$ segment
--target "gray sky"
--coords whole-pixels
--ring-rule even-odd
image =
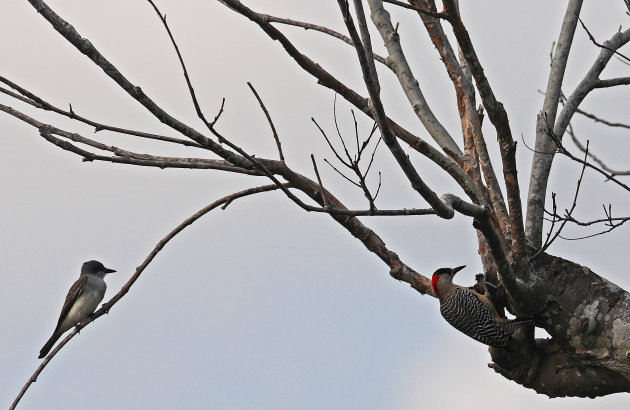
[[[551,400],[504,379],[485,366],[490,360],[485,346],[472,342],[442,321],[437,301],[389,278],[387,267],[327,216],[306,214],[277,192],[244,199],[203,218],[168,244],[122,301],[68,344],[43,372],[21,402],[22,409],[205,409],[348,409],[488,408],[491,400],[506,409],[619,409],[627,407],[628,394],[600,398]],[[37,353],[52,332],[67,291],[85,260],[96,259],[119,271],[109,276],[107,299],[123,285],[161,237],[194,212],[227,193],[267,182],[213,171],[165,170],[87,162],[44,141],[34,129],[0,112],[0,257],[1,263],[0,317],[4,326],[0,356],[0,401],[8,405],[38,365]],[[323,159],[332,157],[310,119],[314,117],[333,136],[332,92],[320,87],[253,24],[214,1],[158,1],[174,32],[207,116],[214,117],[223,96],[228,102],[218,128],[234,141],[259,156],[275,157],[275,147],[265,120],[245,83],[252,81],[274,117],[290,167],[312,177],[309,154],[316,154],[325,184],[351,206],[363,208],[362,194],[323,166]],[[11,1],[0,14],[1,74],[63,108],[70,102],[77,113],[105,123],[175,135],[151,117],[87,59],[68,45],[26,1]],[[463,14],[492,85],[508,111],[514,135],[533,145],[535,117],[541,107],[551,45],[558,33],[566,2],[476,2],[474,8],[463,3]],[[166,110],[200,130],[177,61],[157,17],[145,1],[49,1],[49,5]],[[470,284],[480,268],[471,221],[461,215],[448,222],[433,217],[364,219],[406,263],[427,275],[440,266],[469,265],[458,277],[461,284]],[[435,52],[413,13],[397,10],[395,20],[431,106],[453,135],[460,136],[454,94]],[[585,265],[628,290],[626,228],[605,236],[578,242],[556,242],[550,252]],[[283,27],[298,46],[348,84],[365,95],[353,49],[321,34]],[[257,11],[343,28],[335,1],[245,1]],[[575,130],[614,166],[627,169],[628,135],[578,119]],[[384,149],[380,149],[374,168],[383,172],[383,188],[377,204],[384,208],[422,207]],[[610,37],[620,24],[628,25],[622,2],[587,2],[581,16],[599,41]],[[579,215],[600,217],[601,204],[611,202],[622,215],[625,195],[593,174],[586,175]],[[414,132],[426,137],[390,73],[382,71],[383,95],[389,114]],[[584,107],[615,121],[627,120],[630,105],[627,90],[599,91],[586,100]],[[599,52],[578,28],[564,89],[570,92]],[[564,207],[569,207],[579,167],[558,157],[550,184]],[[191,151],[100,132],[96,138],[109,144],[161,154],[191,155]],[[415,155],[413,159],[436,191],[461,193],[438,168]],[[18,105],[36,118],[91,137],[94,130]],[[531,153],[519,143],[518,156],[523,195],[527,185]],[[337,102],[342,129],[351,136],[350,106]],[[614,61],[605,73],[626,76],[628,67]],[[363,119],[359,126],[366,135],[372,124]],[[381,38],[374,33],[375,49],[382,50]],[[0,95],[0,104],[17,105]],[[585,232],[568,230],[571,237]]]

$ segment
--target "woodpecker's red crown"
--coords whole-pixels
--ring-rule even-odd
[[[451,275],[452,278],[458,271],[463,269],[466,265],[464,265],[454,268],[443,268],[437,269],[434,273],[432,277],[431,284],[433,290],[436,296],[440,297],[439,292],[438,285],[440,276],[444,274]]]

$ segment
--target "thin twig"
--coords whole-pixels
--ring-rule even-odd
[[[557,214],[554,208],[553,214],[547,211],[544,211],[554,219],[573,223],[580,226],[589,226],[602,223],[606,226],[608,226],[608,229],[595,233],[579,237],[570,238],[559,235],[558,237],[565,240],[577,240],[586,239],[605,234],[621,226],[630,220],[630,217],[612,217],[611,205],[609,204],[607,209],[605,205],[602,205],[606,218],[597,219],[585,222],[577,220],[573,215],[568,215],[562,216]]]
[[[581,114],[593,120],[593,121],[601,123],[611,127],[618,127],[630,129],[630,124],[626,124],[617,122],[611,122],[607,120],[601,118],[591,113],[589,113],[583,110],[578,108],[576,112]]]
[[[183,58],[179,50],[179,48],[174,38],[169,26],[166,21],[166,17],[159,10],[155,4],[152,0],[147,0],[153,8],[159,17],[168,35],[175,50],[181,66],[183,71],[184,76],[191,96],[194,107],[198,116],[206,125],[210,124],[206,119],[201,109],[195,94],[195,92],[189,77],[187,69],[184,63]],[[218,114],[213,123],[216,121],[222,111],[222,108]]]
[[[374,201],[376,200],[380,192],[380,191],[382,184],[382,175],[380,171],[379,170],[378,176],[379,174],[379,180],[376,192],[374,195]]]
[[[285,160],[282,150],[280,141],[274,125],[270,115],[263,102],[259,95],[251,83],[252,82],[246,82],[252,92],[255,96],[268,121],[270,127],[272,131],[273,135],[278,151],[280,160],[283,161]]]
[[[588,221],[583,221],[577,220],[572,215],[569,221],[577,225],[582,226],[589,226],[603,223],[608,226],[616,225],[620,223],[624,223],[630,220],[630,217],[615,217],[609,216],[605,218],[596,219]],[[604,205],[604,212],[608,215],[608,211]],[[556,215],[558,218],[562,219],[566,217]]]
[[[554,230],[556,223],[560,220],[558,217],[557,210],[556,193],[552,191],[552,219],[550,220],[551,224],[551,225],[546,235],[545,244],[549,243],[553,234],[555,231]],[[532,259],[541,253],[542,252],[537,252],[537,254],[532,256]],[[547,212],[546,209],[545,212]]]
[[[358,183],[357,183],[348,177],[334,166],[331,162],[324,158],[324,161],[334,170],[341,176],[348,181],[354,185],[358,187],[360,187],[362,186]]]
[[[368,145],[372,137],[375,133],[378,128],[376,123],[374,123],[370,133],[369,133],[368,137],[363,143],[359,151],[358,156],[360,157],[365,149]],[[379,137],[379,141],[383,138]]]
[[[311,154],[311,157],[313,166],[317,179],[317,180],[321,189],[321,194],[323,204],[324,202],[324,207],[328,207],[327,199],[325,194],[324,189],[319,172],[317,166],[315,158],[313,154]]]
[[[336,105],[336,101],[337,95],[335,92],[333,103],[333,118],[335,127],[343,148],[347,159],[348,159],[349,164],[350,163],[354,162],[348,151],[347,147],[343,138],[340,131],[338,122],[337,118]]]
[[[566,156],[572,160],[588,167],[605,176],[607,180],[613,181],[613,182],[627,191],[630,192],[630,187],[617,179],[610,173],[588,162],[577,157],[570,152],[563,146],[561,141],[550,130],[546,131],[557,146],[556,152]]]
[[[446,13],[442,13],[436,12],[418,7],[408,4],[402,2],[397,0],[383,0],[383,2],[388,3],[404,8],[413,10],[419,13],[424,14],[440,19],[444,19],[447,17]]]
[[[586,159],[588,156],[588,140],[585,151],[584,163],[582,167],[580,175],[578,179],[576,187],[572,204],[569,210],[566,210],[566,214],[569,218],[571,216],[577,205],[577,201],[581,185],[584,175],[586,168]],[[561,233],[566,224],[567,220],[565,219],[553,236],[547,234],[547,238],[543,246],[532,256],[530,260],[533,259],[542,253],[546,251]],[[556,195],[552,195],[554,202],[554,215],[556,215],[555,196]],[[550,233],[553,228],[553,223],[550,231]]]
[[[303,28],[306,30],[312,30],[327,34],[344,42],[349,45],[354,46],[352,40],[346,36],[336,31],[323,26],[305,22],[263,14],[262,16],[270,23],[277,23],[299,27]],[[374,57],[376,60],[386,66],[387,66],[387,59],[375,53]]]
[[[339,161],[347,167],[352,168],[351,163],[346,162],[338,153],[336,149],[334,147],[324,131],[313,117],[311,117],[312,122],[314,123],[326,141],[329,147],[335,155]]]
[[[210,123],[213,128],[218,121],[222,114],[223,114],[226,101],[226,99],[222,97],[222,101],[219,109],[212,122]]]
[[[359,129],[357,120],[353,110],[351,112],[353,120],[356,154],[352,157],[348,149],[340,129],[336,111],[336,94],[333,106],[333,117],[337,133],[343,147],[346,159],[342,159],[340,155],[336,150],[327,136],[314,119],[312,119],[324,137],[329,146],[340,162],[354,173],[358,178],[358,183],[349,178],[326,159],[323,160],[336,171],[340,175],[354,185],[361,188],[369,204],[370,210],[377,210],[374,202],[375,198],[367,185],[366,179],[375,158],[375,152],[380,142],[380,137],[375,146],[372,155],[365,172],[362,172],[360,163],[362,159],[362,155],[365,149],[368,145],[377,128],[375,123],[371,131],[365,141],[361,144],[359,141]]]
[[[567,129],[567,133],[571,136],[572,140],[577,147],[583,152],[587,153],[588,157],[598,164],[601,168],[609,173],[613,176],[622,175],[630,175],[630,170],[620,171],[622,170],[614,170],[606,165],[606,163],[600,159],[594,154],[588,150],[588,140],[586,149],[578,139],[574,132],[572,124],[569,124],[569,126]]]
[[[377,149],[379,145],[382,140],[380,137],[375,145],[375,146],[373,151],[369,162],[364,175],[367,175],[369,171],[370,170],[375,158],[375,154]]]
[[[617,49],[610,48],[610,47],[604,44],[597,42],[582,20],[583,19],[579,19],[579,21],[581,25],[586,32],[589,38],[596,46],[607,50],[612,52],[620,58],[627,61],[628,62],[630,62],[630,58],[617,51]]]
[[[581,240],[588,239],[598,236],[606,234],[619,227],[624,223],[621,223],[603,231],[601,231],[596,233],[578,237],[568,237],[560,236],[560,238],[564,240],[571,241]]]
[[[44,110],[51,111],[94,127],[96,132],[104,130],[156,140],[174,143],[182,145],[205,149],[208,149],[197,143],[197,142],[150,133],[132,130],[108,125],[91,120],[76,114],[73,110],[65,111],[51,104],[34,94],[4,77],[0,76],[0,81],[19,92],[23,97],[4,88],[0,87],[0,92],[27,103],[33,106]]]
[[[575,238],[571,238],[561,237],[562,239],[569,240],[576,240],[585,239],[605,234],[621,226],[626,222],[630,221],[630,217],[613,218],[612,215],[611,205],[609,204],[607,210],[605,205],[602,205],[607,219],[603,219],[586,222],[581,222],[577,220],[571,216],[567,216],[573,224],[574,223],[584,226],[591,225],[591,224],[603,222],[609,229],[593,234],[581,237]]]
[[[416,11],[419,9],[414,6],[406,3],[401,2],[403,1],[393,0],[383,0],[384,3],[389,3],[397,6],[400,7],[413,10]]]
[[[356,148],[357,152],[355,158],[355,162],[360,156],[359,135],[358,126],[358,122],[356,118],[355,113],[353,109],[350,110],[353,119],[354,131],[355,140]],[[369,142],[369,137],[368,140]]]

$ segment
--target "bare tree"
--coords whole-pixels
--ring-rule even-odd
[[[422,294],[433,295],[429,278],[404,262],[364,221],[367,217],[425,215],[432,218],[452,219],[457,212],[469,217],[476,230],[484,274],[476,285],[492,299],[498,311],[535,318],[535,325],[551,334],[551,339],[535,339],[532,331],[519,334],[515,349],[490,348],[493,369],[505,377],[549,397],[565,396],[596,397],[618,392],[630,392],[630,294],[582,265],[545,253],[567,224],[603,226],[603,233],[621,227],[630,217],[613,217],[611,208],[604,206],[604,217],[581,221],[573,215],[585,170],[599,173],[622,190],[630,189],[619,177],[629,172],[611,169],[577,137],[570,123],[577,113],[609,126],[629,128],[628,124],[614,123],[579,108],[592,90],[630,85],[630,77],[600,78],[611,60],[630,60],[619,50],[630,41],[630,30],[619,30],[607,41],[599,41],[589,34],[600,53],[576,89],[565,95],[561,88],[583,1],[569,0],[553,55],[542,108],[536,122],[536,138],[530,147],[533,159],[525,210],[517,173],[516,153],[517,141],[510,126],[508,113],[491,86],[455,0],[444,0],[440,11],[433,0],[388,1],[337,0],[339,11],[345,26],[345,34],[320,25],[260,13],[239,0],[220,1],[281,45],[288,56],[320,84],[354,107],[353,116],[364,116],[375,124],[370,133],[361,134],[356,121],[353,136],[344,135],[337,126],[335,138],[313,119],[335,159],[321,161],[311,154],[313,171],[310,177],[288,167],[280,137],[262,97],[249,85],[269,123],[279,159],[264,158],[238,145],[233,137],[221,132],[219,126],[224,107],[209,115],[199,102],[175,35],[153,1],[148,0],[167,31],[182,68],[194,110],[206,129],[199,131],[168,113],[92,44],[41,0],[28,0],[42,18],[146,110],[177,133],[178,138],[104,124],[49,103],[22,85],[0,76],[1,92],[17,100],[94,127],[96,131],[109,131],[199,150],[198,157],[160,156],[119,148],[38,120],[13,107],[0,105],[0,110],[37,129],[45,140],[88,161],[101,161],[149,167],[217,170],[267,180],[267,184],[226,196],[198,212],[161,240],[123,289],[94,315],[100,317],[122,298],[165,243],[190,224],[219,205],[225,207],[238,198],[272,190],[281,190],[285,198],[308,212],[326,213],[385,263],[393,279],[405,282]],[[451,81],[456,97],[453,103],[461,120],[461,134],[453,137],[434,114],[407,59],[400,36],[387,8],[413,13],[428,34]],[[283,24],[319,31],[348,44],[348,52],[355,53],[368,95],[359,94],[293,44],[282,30]],[[392,157],[415,194],[428,204],[425,208],[379,209],[377,200],[381,182],[373,176],[372,163],[378,153]],[[428,142],[397,123],[383,102],[377,65],[383,66],[395,75],[419,121],[434,142]],[[582,165],[572,207],[561,213],[547,186],[555,154],[563,155]],[[367,204],[361,209],[350,209],[322,180],[319,170],[324,162],[363,193]],[[422,155],[446,172],[462,191],[458,194],[437,194],[438,187],[426,180],[412,159]],[[17,398],[14,406],[50,359],[87,323],[82,323],[48,356]],[[387,50],[388,56],[374,54],[374,27]],[[496,136],[500,159],[490,158],[487,135]],[[574,139],[576,149],[566,148],[565,133]],[[485,115],[492,128],[481,127]],[[549,219],[549,233],[544,232],[544,220]]]

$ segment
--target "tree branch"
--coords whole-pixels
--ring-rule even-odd
[[[598,47],[602,48],[607,49],[612,52],[616,55],[622,60],[626,60],[626,62],[630,62],[630,58],[620,53],[615,49],[609,48],[606,44],[602,44],[596,41],[594,37],[588,29],[582,20],[580,19],[579,21],[583,29],[584,29],[588,36],[591,41]]]
[[[555,122],[559,101],[562,94],[561,89],[567,62],[582,5],[583,0],[569,0],[557,43],[556,49],[553,55],[542,111],[537,120],[535,150],[532,162],[532,169],[530,175],[530,182],[527,203],[526,232],[527,239],[533,246],[540,247],[542,243],[542,237],[544,202],[548,177],[544,176],[550,166],[550,157],[541,153],[553,150],[554,144],[544,132],[545,120],[552,124]]]
[[[608,126],[613,127],[618,127],[630,129],[630,124],[615,122],[608,121],[597,116],[591,113],[589,113],[583,110],[578,108],[576,112],[583,115],[588,118],[592,119],[595,122],[601,123]]]
[[[261,14],[269,23],[278,23],[303,28],[306,30],[312,30],[324,33],[340,40],[349,45],[354,47],[354,44],[350,38],[336,31],[323,26],[305,22],[298,21],[290,19],[273,16],[265,14]],[[377,54],[374,54],[375,60],[388,67],[387,59]]]
[[[212,169],[257,176],[263,176],[257,171],[239,168],[225,161],[199,158],[163,157],[131,152],[97,142],[84,137],[76,133],[71,133],[40,122],[11,108],[0,104],[0,111],[6,112],[39,129],[41,136],[53,144],[65,150],[83,157],[84,161],[101,161],[162,168],[179,168]],[[373,209],[359,210],[325,206],[319,207],[305,204],[301,200],[302,208],[308,212],[324,213],[351,216],[387,216],[432,215],[436,212],[432,209],[418,209],[414,208],[377,210]],[[66,141],[54,136],[56,135],[100,149],[112,152],[118,156],[113,157],[96,154],[78,147]],[[285,167],[281,167],[278,171],[286,175],[295,173]]]
[[[302,53],[278,30],[265,19],[263,14],[257,13],[247,7],[237,0],[220,0],[221,3],[255,23],[272,39],[280,42],[290,57],[302,68],[317,79],[319,84],[331,89],[340,95],[367,115],[374,119],[374,115],[369,105],[369,100],[361,96],[353,90],[347,87],[319,65]],[[388,122],[396,135],[415,150],[428,158],[450,174],[468,195],[477,202],[483,201],[483,195],[470,179],[452,159],[446,156],[426,142],[388,118]]]
[[[216,119],[211,123],[207,121],[196,96],[182,56],[176,42],[164,17],[152,0],[147,0],[151,5],[159,17],[170,38],[172,44],[175,50],[184,74],[185,81],[188,87],[190,95],[198,117],[203,122],[210,132],[218,138],[219,142],[227,145],[238,153],[263,174],[276,184],[289,199],[305,210],[319,212],[330,212],[330,210],[314,207],[306,204],[295,195],[282,183],[277,179],[275,175],[278,171],[271,171],[267,165],[274,166],[278,165],[271,161],[258,159],[246,152],[240,147],[230,141],[219,133],[214,127]],[[285,173],[291,172],[281,160],[280,165]],[[361,211],[358,215],[364,214]],[[367,215],[372,215],[372,213],[367,213]],[[221,110],[217,117],[221,114]]]
[[[453,84],[455,91],[464,141],[465,155],[461,157],[461,165],[466,173],[472,180],[483,195],[483,199],[474,203],[481,204],[491,204],[490,222],[496,231],[502,234],[498,235],[502,248],[494,250],[499,254],[510,248],[511,239],[511,232],[508,212],[491,162],[486,147],[481,127],[482,115],[476,110],[475,94],[470,71],[465,69],[466,62],[464,57],[460,55],[461,65],[447,35],[443,30],[441,22],[434,14],[439,14],[443,18],[445,13],[437,13],[434,0],[412,0],[417,9],[429,10],[433,13],[418,13],[431,40],[436,48]],[[479,252],[481,256],[484,269],[487,274],[486,280],[490,283],[497,285],[497,269],[489,243],[482,231],[478,230]],[[482,184],[485,178],[487,187]],[[480,165],[483,172],[483,180],[481,174]],[[491,244],[498,244],[496,240]]]
[[[507,191],[512,242],[512,251],[520,260],[526,253],[523,218],[515,155],[516,147],[516,142],[513,140],[507,114],[501,102],[497,100],[477,56],[468,33],[461,19],[453,0],[444,0],[445,11],[448,15],[447,19],[451,24],[456,38],[472,74],[484,106],[488,114],[488,117],[496,129],[503,166],[504,179]]]
[[[219,156],[237,166],[250,169],[253,165],[245,158],[225,149],[219,144],[173,117],[162,109],[142,91],[140,87],[133,84],[91,44],[89,40],[84,38],[67,22],[58,15],[41,0],[29,0],[29,2],[53,27],[59,33],[70,43],[99,67],[126,92],[143,106],[160,121],[214,152]]]
[[[400,146],[394,133],[390,126],[380,98],[380,88],[373,59],[371,55],[371,47],[369,35],[361,3],[356,0],[354,4],[361,32],[361,39],[355,27],[351,17],[348,5],[344,0],[338,0],[344,21],[355,46],[362,71],[364,80],[371,98],[372,111],[380,130],[383,140],[390,150],[414,189],[427,201],[440,217],[449,219],[454,216],[453,212],[443,204],[439,198],[424,182],[411,163],[409,158]]]
[[[440,56],[455,89],[458,109],[460,114],[465,150],[468,156],[461,159],[462,165],[466,173],[473,181],[484,197],[474,202],[481,204],[488,200],[492,205],[494,213],[493,218],[499,229],[506,237],[510,236],[509,218],[498,181],[487,152],[481,128],[481,121],[475,107],[474,89],[468,77],[464,72],[450,43],[442,28],[440,21],[427,13],[419,13],[421,18],[430,37]],[[435,2],[427,0],[413,0],[415,8],[435,11]],[[477,161],[478,156],[481,160],[481,164],[487,187],[483,185]]]
[[[630,83],[630,77],[621,77],[617,78],[607,79],[600,80],[595,83],[593,88],[606,88],[621,85],[629,85]]]
[[[580,83],[569,97],[557,118],[553,117],[547,117],[544,112],[538,117],[536,135],[536,146],[530,179],[530,187],[528,197],[528,212],[527,221],[528,238],[534,246],[540,246],[542,242],[542,229],[547,185],[551,170],[551,166],[554,158],[554,150],[556,142],[549,138],[551,134],[561,142],[570,121],[586,96],[601,83],[599,76],[610,60],[616,50],[630,40],[630,29],[623,32],[618,32],[609,40],[605,42],[606,48],[602,48],[597,58]]]
[[[187,227],[209,212],[222,205],[224,206],[240,198],[259,193],[266,192],[278,189],[278,186],[272,184],[251,188],[235,193],[226,196],[218,200],[203,208],[185,220],[158,242],[154,248],[136,270],[129,280],[123,286],[120,291],[87,319],[76,325],[74,329],[49,353],[23,387],[9,409],[13,410],[17,405],[32,383],[36,381],[39,375],[57,353],[75,336],[84,328],[92,323],[101,316],[109,312],[112,307],[121,299],[125,296],[133,285],[159,252],[163,249],[168,242]]]
[[[253,86],[249,81],[247,84],[259,103],[259,104],[265,115],[272,131],[273,137],[276,144],[280,160],[283,161],[285,160],[282,150],[281,144],[276,130],[270,115],[262,100],[257,92]]]
[[[65,150],[75,153],[83,157],[85,161],[102,161],[149,167],[170,168],[212,169],[250,175],[263,175],[256,171],[238,167],[228,162],[223,160],[199,158],[167,157],[136,153],[111,146],[86,138],[76,133],[71,133],[40,122],[10,107],[0,104],[0,110],[5,112],[39,129],[42,136],[50,142]],[[102,150],[114,153],[115,157],[96,154],[78,147],[64,140],[54,137],[53,134]]]
[[[0,81],[6,84],[10,87],[18,91],[22,96],[0,87],[0,92],[24,102],[37,108],[54,112],[67,117],[89,125],[95,127],[95,132],[105,130],[156,140],[174,143],[198,148],[208,149],[193,141],[170,137],[138,131],[131,130],[99,123],[76,114],[72,108],[68,111],[63,110],[47,102],[34,94],[5,78],[0,75]]]
[[[567,220],[563,219],[561,224],[554,234],[553,232],[553,222],[544,244],[534,255],[532,255],[531,259],[535,258],[542,253],[545,252],[560,235],[562,231],[566,224]],[[582,182],[586,168],[585,162],[582,167],[580,175],[577,182],[572,204],[570,209],[566,210],[566,215],[570,218],[577,205],[577,201]],[[555,200],[555,195],[553,195],[554,204],[554,222],[559,219],[555,217],[556,214],[555,211],[556,207]],[[588,143],[587,143],[584,160],[586,161],[588,154]]]
[[[401,46],[399,34],[392,25],[390,16],[383,6],[383,2],[379,0],[369,0],[372,21],[378,30],[388,51],[388,65],[396,75],[401,86],[409,102],[420,121],[431,136],[448,155],[458,156],[462,154],[461,150],[448,132],[435,116],[430,108],[410,67]]]
[[[610,59],[614,54],[612,50],[616,50],[630,41],[630,29],[620,32],[618,32],[609,40],[604,43],[607,47],[602,49],[599,55],[583,79],[573,92],[568,98],[561,112],[554,125],[554,134],[561,139],[573,115],[586,96],[595,88],[603,84],[608,85],[607,81],[612,85],[624,84],[628,81],[626,77],[614,80],[600,80],[599,76],[608,63]]]
[[[614,170],[606,165],[606,163],[599,158],[589,150],[588,145],[588,139],[586,147],[584,147],[575,134],[572,125],[570,124],[566,132],[571,136],[572,140],[576,146],[590,158],[600,166],[604,171],[608,172],[611,176],[624,175],[630,175],[630,170]]]

